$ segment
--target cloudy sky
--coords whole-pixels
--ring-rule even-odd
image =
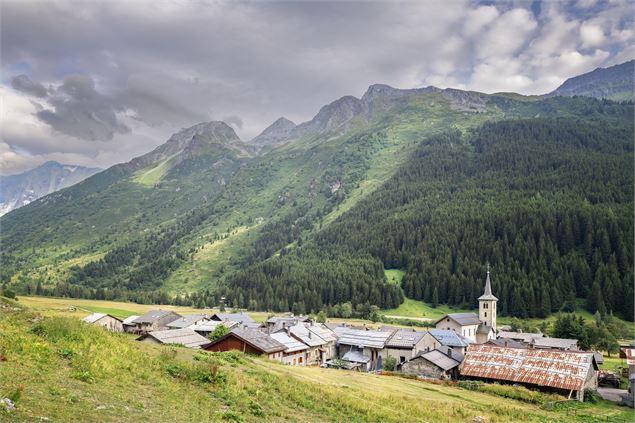
[[[206,120],[223,120],[231,124],[244,141],[250,139],[281,115],[298,123],[309,119],[325,104],[344,95],[361,96],[370,83],[384,83],[401,88],[429,86],[464,88],[486,92],[513,91],[525,94],[541,94],[551,91],[569,77],[634,58],[634,2],[605,0],[476,2],[456,0],[430,1],[275,1],[244,2],[159,0],[61,1],[1,0],[0,174],[18,173],[51,159],[70,164],[106,167],[144,153],[162,143],[176,130]]]

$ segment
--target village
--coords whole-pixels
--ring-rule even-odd
[[[344,323],[319,323],[305,316],[284,315],[271,317],[261,324],[244,313],[226,313],[181,315],[173,311],[152,310],[140,316],[133,315],[123,320],[106,313],[93,313],[82,320],[88,324],[102,326],[110,331],[131,333],[141,342],[171,345],[216,352],[237,350],[247,354],[261,355],[290,366],[317,366],[348,371],[375,372],[389,371],[428,380],[474,380],[507,384],[516,384],[539,390],[558,393],[570,400],[584,401],[585,392],[596,391],[603,380],[599,367],[604,357],[601,352],[580,350],[578,340],[549,337],[541,333],[513,332],[510,327],[497,326],[497,297],[492,294],[490,275],[488,270],[483,294],[478,298],[479,313],[450,313],[435,321],[434,327],[426,331],[390,326],[374,328]],[[614,395],[612,400],[633,408],[635,397],[635,345],[625,345],[619,351],[628,364],[629,386],[627,392]]]

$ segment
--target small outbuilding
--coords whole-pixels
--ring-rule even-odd
[[[458,378],[458,369],[460,362],[438,349],[436,349],[431,351],[418,353],[410,360],[402,364],[401,368],[402,372],[409,374],[415,374],[426,378],[443,379],[454,379]]]
[[[204,348],[207,350],[216,352],[237,350],[244,353],[260,355],[264,353],[270,360],[283,361],[284,352],[286,348],[283,344],[277,341],[267,334],[257,329],[250,329],[234,328],[227,335],[212,342]]]
[[[135,327],[135,331],[142,334],[154,331],[167,329],[167,324],[182,317],[181,315],[172,311],[169,311],[157,309],[158,310],[152,310],[134,320]]]
[[[93,325],[101,326],[113,332],[123,332],[124,329],[122,320],[116,317],[109,314],[99,313],[94,313],[82,319],[83,322]]]

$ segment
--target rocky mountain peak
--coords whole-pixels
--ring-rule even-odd
[[[292,131],[296,128],[296,124],[290,120],[284,117],[280,117],[260,134],[251,140],[249,143],[252,148],[259,152],[266,149],[274,148],[285,143]]]
[[[197,124],[191,127],[183,129],[171,136],[168,142],[179,142],[177,143],[187,142],[194,140],[207,141],[217,143],[226,143],[234,141],[241,141],[231,126],[221,121],[211,121]]]

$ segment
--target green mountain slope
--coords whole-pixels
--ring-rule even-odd
[[[269,266],[271,257],[284,256],[308,243],[347,212],[363,205],[365,199],[394,175],[409,158],[421,140],[453,130],[465,137],[488,121],[549,115],[618,125],[633,107],[586,98],[533,98],[436,89],[399,90],[376,84],[360,99],[345,97],[323,107],[313,120],[294,126],[286,121],[283,130],[274,131],[273,149],[241,142],[226,124],[218,123],[201,124],[180,132],[148,155],[111,168],[75,186],[45,198],[1,218],[2,281],[25,293],[36,290],[62,295],[128,299],[140,301],[167,301],[171,295],[205,291],[205,301],[215,304],[220,294],[230,290],[232,302],[259,307],[312,309],[319,306],[352,299],[392,307],[402,301],[401,289],[384,281],[381,262],[370,251],[326,253],[327,262],[298,259],[298,274],[274,305],[266,299],[267,292],[254,288],[233,296],[236,273],[249,266]],[[310,261],[324,270],[325,287],[300,283]],[[301,304],[304,295],[318,300]],[[305,247],[296,254],[305,254]]]
[[[238,305],[283,310],[289,305],[302,312],[352,300],[353,307],[366,302],[388,307],[397,300],[394,291],[381,289],[381,268],[401,268],[406,272],[400,284],[407,297],[435,304],[441,303],[474,308],[481,293],[486,261],[492,264],[500,313],[524,317],[543,317],[562,309],[575,309],[576,297],[587,299],[586,306],[591,312],[613,311],[633,321],[633,248],[633,138],[632,105],[604,104],[608,120],[534,119],[487,124],[467,135],[455,131],[425,139],[396,175],[295,252],[254,265],[229,279],[225,296],[239,299]],[[363,260],[364,266],[354,265],[353,259]],[[370,278],[368,283],[355,283]]]
[[[635,59],[624,63],[606,68],[598,68],[591,72],[568,79],[559,87],[549,95],[570,96],[588,96],[602,99],[603,98],[619,101],[632,101],[635,97]]]

